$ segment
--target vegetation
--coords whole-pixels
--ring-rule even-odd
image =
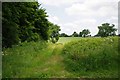
[[[115,25],[114,24],[110,25],[110,23],[103,23],[102,26],[98,26],[99,31],[97,32],[99,33],[93,36],[97,37],[95,36],[99,37],[97,36],[101,37],[114,36],[117,34],[115,33],[117,30],[115,27],[114,29]],[[75,30],[73,33],[70,37],[91,37],[90,33],[92,33],[88,30],[90,29],[86,29],[82,30],[80,33],[79,31],[79,35]],[[62,33],[61,35],[60,33],[60,37],[69,37],[66,33]],[[118,36],[119,36],[119,35],[118,34]]]
[[[50,41],[53,41],[51,42],[55,43],[59,40],[59,36],[60,26],[56,25],[52,24],[54,23],[49,23],[50,25],[49,31]]]
[[[78,37],[78,33],[76,32],[75,32],[71,35],[74,37]]]
[[[2,32],[3,34],[2,43],[3,41],[2,46],[3,48],[12,47],[12,45],[15,45],[20,43],[23,42],[28,41],[26,42],[34,41],[38,41],[42,39],[47,41],[48,40],[53,42],[54,43],[58,42],[59,36],[60,26],[59,26],[48,21],[47,18],[48,17],[47,13],[44,8],[42,8],[40,4],[37,3],[39,2],[31,2],[33,3],[25,2],[14,2],[10,3],[4,2],[2,6],[2,27],[3,25]],[[97,35],[96,36],[106,37],[108,36],[112,36],[116,35],[115,32],[117,29],[113,27],[115,26],[113,23],[111,27],[109,23],[105,23],[101,25],[103,26],[98,26],[99,31]],[[90,33],[91,32],[87,29],[84,29],[83,31],[78,34],[79,33],[75,32],[70,36],[77,37],[84,37],[91,36]],[[60,36],[63,37],[68,37],[68,35],[64,33],[63,32]]]
[[[54,78],[58,77],[63,78],[67,77],[68,78],[73,78],[77,77],[84,78],[109,78],[117,78],[118,76],[118,72],[117,74],[118,68],[118,66],[117,66],[119,58],[117,57],[118,55],[118,37],[98,38],[91,38],[67,37],[63,37],[59,39],[59,41],[55,44],[49,43],[43,42],[45,41],[33,42],[28,42],[30,43],[25,42],[15,46],[12,47],[14,48],[8,48],[3,51],[3,69],[2,74],[3,72],[3,78],[9,77],[12,78]]]
[[[89,36],[90,32],[88,29],[84,29],[83,31],[79,33],[80,38],[81,37],[85,37]]]
[[[75,77],[82,78],[118,78],[118,72],[117,74],[118,68],[118,62],[120,61],[118,57],[119,56],[118,52],[120,47],[118,43],[120,39],[115,33],[117,30],[114,24],[110,25],[110,23],[105,23],[101,25],[103,26],[98,26],[99,31],[97,35],[95,35],[99,37],[90,37],[90,32],[87,28],[78,33],[75,31],[70,36],[65,33],[63,33],[59,34],[60,28],[61,27],[56,24],[52,23],[46,18],[49,16],[44,8],[37,2],[12,2],[6,3],[8,2],[3,2],[2,7],[2,44],[3,49],[2,52],[2,62],[3,62],[2,66],[3,70],[2,72],[3,78],[54,78],[58,77],[63,78],[67,77],[69,78],[73,77],[74,79]]]
[[[110,37],[106,38],[91,38],[79,39],[81,40],[71,42],[65,45],[63,49],[64,62],[66,65],[66,70],[70,71],[71,72],[76,74],[77,75],[90,76],[94,75],[95,78],[95,76],[98,77],[118,77],[118,72],[117,74],[118,68],[119,59],[118,56],[118,37]],[[114,74],[111,74],[112,73]],[[101,75],[98,75],[99,74]]]
[[[60,27],[49,22],[47,19],[48,16],[44,8],[40,7],[41,6],[37,3],[39,2],[11,2],[9,3],[5,2],[1,5],[3,6],[2,12],[3,12],[2,18],[2,22],[3,30],[2,29],[3,37],[2,39],[3,45],[1,46],[6,47],[12,47],[10,46],[20,43],[18,42],[33,41],[37,41],[41,39],[46,40],[47,40],[52,36],[48,34],[50,34],[55,35],[51,37],[56,37],[57,41],[58,40],[58,36],[57,36],[60,29],[59,29]],[[50,31],[52,33],[47,33]],[[48,29],[52,29],[51,31]]]
[[[109,36],[113,36],[117,34],[114,32],[118,30],[117,29],[113,27],[115,27],[115,25],[113,23],[111,27],[109,23],[105,23],[103,24],[101,25],[103,26],[98,26],[99,31],[97,35],[98,36],[105,37]]]
[[[17,46],[13,46],[13,48],[8,48],[4,50],[3,55],[3,78],[49,78],[54,77],[52,78],[57,77],[68,77],[69,75],[69,78],[71,74],[67,72],[64,68],[64,62],[63,64],[62,59],[63,59],[61,53],[63,45],[59,44],[47,43],[43,41],[38,41],[40,42],[31,42],[27,43],[27,42],[22,43]]]
[[[68,37],[70,36],[65,33],[61,33],[60,36],[61,37]]]

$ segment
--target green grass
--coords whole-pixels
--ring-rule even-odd
[[[78,37],[60,37],[59,41],[57,43],[67,44],[68,42],[80,40],[82,38]]]
[[[70,42],[64,46],[63,52],[64,62],[66,65],[66,70],[72,73],[75,73],[75,76],[79,77],[83,77],[84,76],[88,78],[99,77],[104,77],[109,78],[109,77],[113,78],[114,76],[114,78],[118,77],[118,65],[119,61],[118,52],[118,37],[108,37],[106,38],[83,38],[77,41],[74,41]]]
[[[19,45],[11,47],[13,48],[4,49],[3,52],[3,59],[2,57],[3,66],[2,64],[3,70],[2,72],[3,78],[9,77],[7,78],[64,78],[66,77],[71,78],[78,77],[85,78],[104,77],[118,77],[117,72],[117,65],[118,57],[117,59],[118,53],[118,42],[117,37],[111,38],[85,38],[65,37],[61,37],[57,43],[56,44],[48,43],[47,43],[43,41],[36,42],[22,43]],[[105,61],[111,62],[109,63],[111,64],[105,64],[106,66],[103,65]],[[99,63],[100,64],[96,64],[95,60]],[[87,71],[86,73],[87,68],[91,68]],[[80,66],[79,66],[82,62],[81,69]],[[112,42],[109,41],[111,40]]]
[[[44,78],[48,77],[50,78],[59,77],[63,77],[68,76],[71,74],[67,72],[64,68],[64,63],[62,61],[63,59],[61,55],[61,51],[63,46],[62,44],[56,44],[41,42],[31,42],[29,43],[24,43],[20,45],[16,46],[15,46],[12,48],[5,49],[3,53],[3,73],[2,71],[3,75],[3,78],[32,78],[30,77],[35,78]]]

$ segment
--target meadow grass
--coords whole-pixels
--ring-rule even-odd
[[[81,37],[60,37],[57,43],[67,44],[68,42],[75,41],[82,39]]]
[[[3,50],[2,63],[2,72],[3,78],[74,78],[78,77],[83,78],[109,77],[118,77],[117,73],[118,67],[117,65],[118,61],[118,37],[97,38],[88,38],[68,37],[60,37],[59,41],[55,44],[49,43],[43,41],[35,42],[31,42],[27,43],[25,42],[18,45],[11,47],[13,48],[8,48]]]
[[[47,56],[50,55],[52,51],[48,50],[47,51],[45,54],[45,49],[47,48],[47,44],[46,43],[42,41],[43,42],[37,42],[23,43],[17,46],[12,47],[14,48],[9,48],[5,50],[4,49],[3,56],[3,60],[2,58],[3,66],[2,64],[3,68],[3,77],[30,77],[30,74],[31,76],[34,71],[35,73],[34,67],[41,66],[39,65],[44,65],[44,61],[48,60],[46,59],[50,57]]]
[[[65,69],[64,71],[65,66],[64,68],[64,63],[62,62],[63,58],[62,59],[61,53],[63,45],[61,44],[56,44],[48,43],[41,41],[39,42],[35,42],[23,43],[17,46],[13,46],[12,48],[4,49],[3,53],[3,57],[2,61],[3,63],[2,68],[3,66],[3,70],[2,72],[3,78],[47,78],[62,77],[69,76],[70,72],[69,74]]]
[[[119,61],[118,52],[118,37],[109,37],[105,38],[83,38],[77,41],[72,41],[68,43],[64,46],[63,51],[64,62],[66,65],[66,70],[72,73],[76,73],[74,74],[78,77],[83,77],[83,76],[88,78],[95,77],[95,78],[98,77],[107,77],[105,78],[114,77],[118,77],[118,65]]]

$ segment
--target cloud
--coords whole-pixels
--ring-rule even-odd
[[[77,30],[77,33],[79,29],[78,25],[77,25],[73,23],[66,23],[62,25],[61,24],[61,29],[60,33],[68,33],[66,34],[70,35],[75,31]]]
[[[102,24],[107,22],[111,24],[115,24],[117,29],[118,27],[118,0],[108,0],[110,1],[106,0],[42,0],[38,0],[38,2],[43,4],[44,5],[47,10],[48,8],[48,13],[52,13],[47,15],[49,15],[48,20],[54,23],[54,24],[58,24],[59,25],[61,29],[60,33],[64,33],[63,32],[68,34],[71,35],[74,31],[78,32],[78,33],[84,29],[89,29],[92,35],[96,35],[98,31],[98,26],[100,26]]]
[[[86,4],[93,5],[94,4],[95,5],[96,4],[97,5],[104,4],[100,2],[118,2],[120,0],[108,0],[110,1],[106,0],[38,0],[38,2],[46,5],[53,6],[59,6],[70,5],[74,3],[81,3],[85,2]],[[95,6],[93,6],[93,7],[94,7]]]
[[[81,1],[82,0],[38,0],[38,2],[46,5],[53,6],[58,6],[65,5],[69,5],[73,3]]]
[[[61,32],[59,33],[66,33],[70,35],[75,31],[78,33],[84,29],[89,29],[92,35],[96,34],[96,31],[98,31],[97,28],[96,20],[94,19],[82,19],[84,20],[79,20],[67,23],[66,23],[62,25],[61,26]],[[91,24],[92,24],[92,25],[91,26]]]
[[[53,23],[55,24],[59,24],[60,20],[59,22],[60,19],[56,16],[53,16],[49,14],[48,20]]]
[[[78,19],[73,23],[80,26],[77,26],[81,29],[79,30],[84,29],[88,29],[90,30],[92,35],[93,35],[97,34],[98,30],[97,26],[101,25],[102,24],[107,22],[108,23],[117,25],[114,27],[118,28],[118,17],[117,19],[118,13],[118,0],[98,0],[100,1],[96,0],[86,0],[82,3],[75,3],[71,5],[72,6],[66,8],[65,11],[67,14],[68,15],[71,17],[75,17]]]
[[[103,1],[104,0],[99,1],[95,0],[85,0],[85,2],[83,3],[79,3],[71,4],[73,5],[65,9],[65,12],[69,15],[77,16],[86,17],[101,17],[112,16],[116,16],[117,14],[117,9],[118,11],[117,6],[118,5],[117,2],[111,2],[113,1],[109,2],[105,0]]]

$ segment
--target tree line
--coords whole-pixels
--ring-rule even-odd
[[[118,30],[116,29],[114,24],[110,25],[110,23],[104,23],[100,26],[98,26],[99,31],[98,32],[96,35],[93,36],[98,37],[105,37],[110,36],[114,36],[117,34],[115,32]],[[72,35],[67,35],[66,33],[62,33],[61,32],[60,37],[90,37],[91,35],[90,36],[91,31],[90,33],[89,29],[86,29],[82,30],[82,31],[78,33],[74,31]]]
[[[20,43],[23,42],[37,41],[42,40],[46,41],[50,39],[52,42],[56,42],[59,38],[59,34],[58,36],[60,30],[60,26],[57,25],[52,23],[49,21],[48,21],[47,17],[48,17],[47,13],[43,7],[41,7],[41,5],[37,2],[3,2],[2,5],[2,47],[12,47],[12,45],[15,45]]]

